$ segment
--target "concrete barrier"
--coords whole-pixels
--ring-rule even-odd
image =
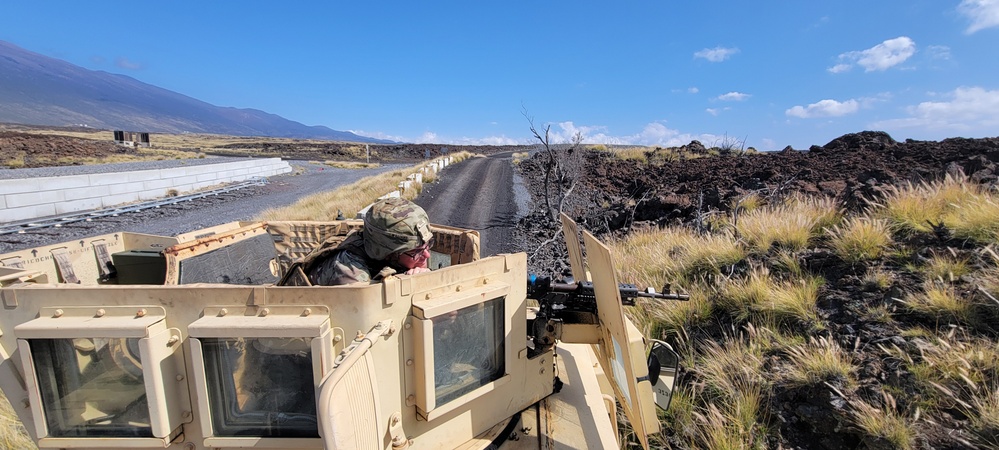
[[[425,166],[421,168],[419,172],[407,175],[406,180],[398,183],[398,190],[390,192],[378,198],[380,200],[390,198],[399,198],[405,190],[412,188],[414,182],[419,183],[423,183],[423,174],[430,170],[435,173],[442,168],[451,162],[452,158],[449,156],[429,163]],[[355,219],[362,219],[373,203],[366,206],[355,214]]]
[[[0,222],[9,222],[116,206],[122,204],[159,198],[173,194],[184,194],[220,184],[244,181],[255,177],[267,177],[292,171],[290,164],[278,158],[249,158],[242,161],[153,170],[111,173],[89,174],[44,178],[0,180]]]

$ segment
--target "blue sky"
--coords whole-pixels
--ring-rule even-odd
[[[549,123],[556,141],[581,133],[587,143],[677,146],[696,139],[707,145],[736,140],[765,151],[821,145],[841,135],[870,129],[888,131],[896,140],[999,136],[999,0],[686,1],[674,0],[616,2],[545,0],[402,2],[106,1],[100,2],[0,1],[0,40],[91,69],[122,74],[220,106],[261,109],[303,123],[401,141],[452,144],[515,144],[532,142],[525,112],[539,127]]]

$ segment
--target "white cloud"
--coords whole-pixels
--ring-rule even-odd
[[[702,58],[712,62],[722,62],[739,52],[739,48],[726,48],[721,46],[710,49],[705,48],[693,54],[695,58]]]
[[[732,91],[717,97],[718,100],[727,101],[744,101],[752,95],[739,92]]]
[[[115,65],[120,68],[130,70],[138,70],[144,68],[143,64],[131,61],[124,57],[120,57],[116,59]]]
[[[635,134],[620,136],[614,136],[607,133],[607,128],[600,126],[578,126],[569,121],[556,124],[552,128],[550,137],[552,142],[570,142],[577,132],[583,136],[583,143],[590,144],[629,145],[641,145],[666,147],[686,145],[693,140],[697,140],[707,143],[720,141],[721,137],[716,135],[708,134],[695,135],[668,128],[663,123],[653,122],[645,125],[642,130]]]
[[[708,113],[712,115],[712,116],[716,116],[718,115],[720,111],[718,109],[714,108],[707,108],[706,111]]]
[[[828,69],[827,70],[832,73],[840,73],[848,71],[852,68],[852,64],[838,64]]]
[[[966,34],[971,34],[981,30],[995,26],[999,26],[999,0],[963,0],[957,7],[958,12],[970,19],[971,23],[965,31]]]
[[[908,37],[902,36],[897,38],[887,40],[869,49],[844,53],[839,55],[839,59],[844,62],[836,65],[826,70],[835,73],[840,73],[849,70],[854,63],[865,68],[865,72],[878,71],[883,71],[902,63],[911,57],[916,52],[916,46],[914,41]]]
[[[810,104],[806,107],[800,106],[795,106],[785,111],[786,115],[794,117],[805,118],[832,117],[838,117],[854,113],[858,111],[861,103],[854,99],[841,102],[829,99],[825,99],[815,103]]]
[[[999,90],[989,90],[977,87],[960,87],[948,94],[950,101],[924,102],[906,108],[910,117],[881,121],[871,125],[876,128],[888,130],[906,128],[918,128],[931,130],[964,132],[977,131],[994,134],[999,127]]]
[[[691,87],[687,89],[687,92],[691,94],[697,94],[699,91],[700,90],[696,87]]]
[[[951,58],[950,47],[947,46],[937,45],[926,47],[926,52],[930,58],[934,59],[943,60],[948,60]]]

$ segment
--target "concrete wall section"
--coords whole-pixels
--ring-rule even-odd
[[[218,185],[286,173],[292,170],[288,163],[278,158],[255,158],[242,161],[155,170],[79,175],[45,178],[0,180],[0,223],[32,219],[47,216],[111,207],[121,204],[154,199],[167,196],[170,190],[176,190],[179,195]]]

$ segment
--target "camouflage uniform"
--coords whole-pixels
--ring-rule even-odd
[[[418,247],[429,241],[432,237],[427,214],[421,207],[407,200],[396,198],[377,201],[364,215],[364,230],[350,233],[345,240],[334,248],[322,246],[308,255],[303,262],[303,268],[313,285],[338,285],[359,282],[379,281],[385,277],[396,273],[396,268],[391,266],[387,260],[394,254]]]

